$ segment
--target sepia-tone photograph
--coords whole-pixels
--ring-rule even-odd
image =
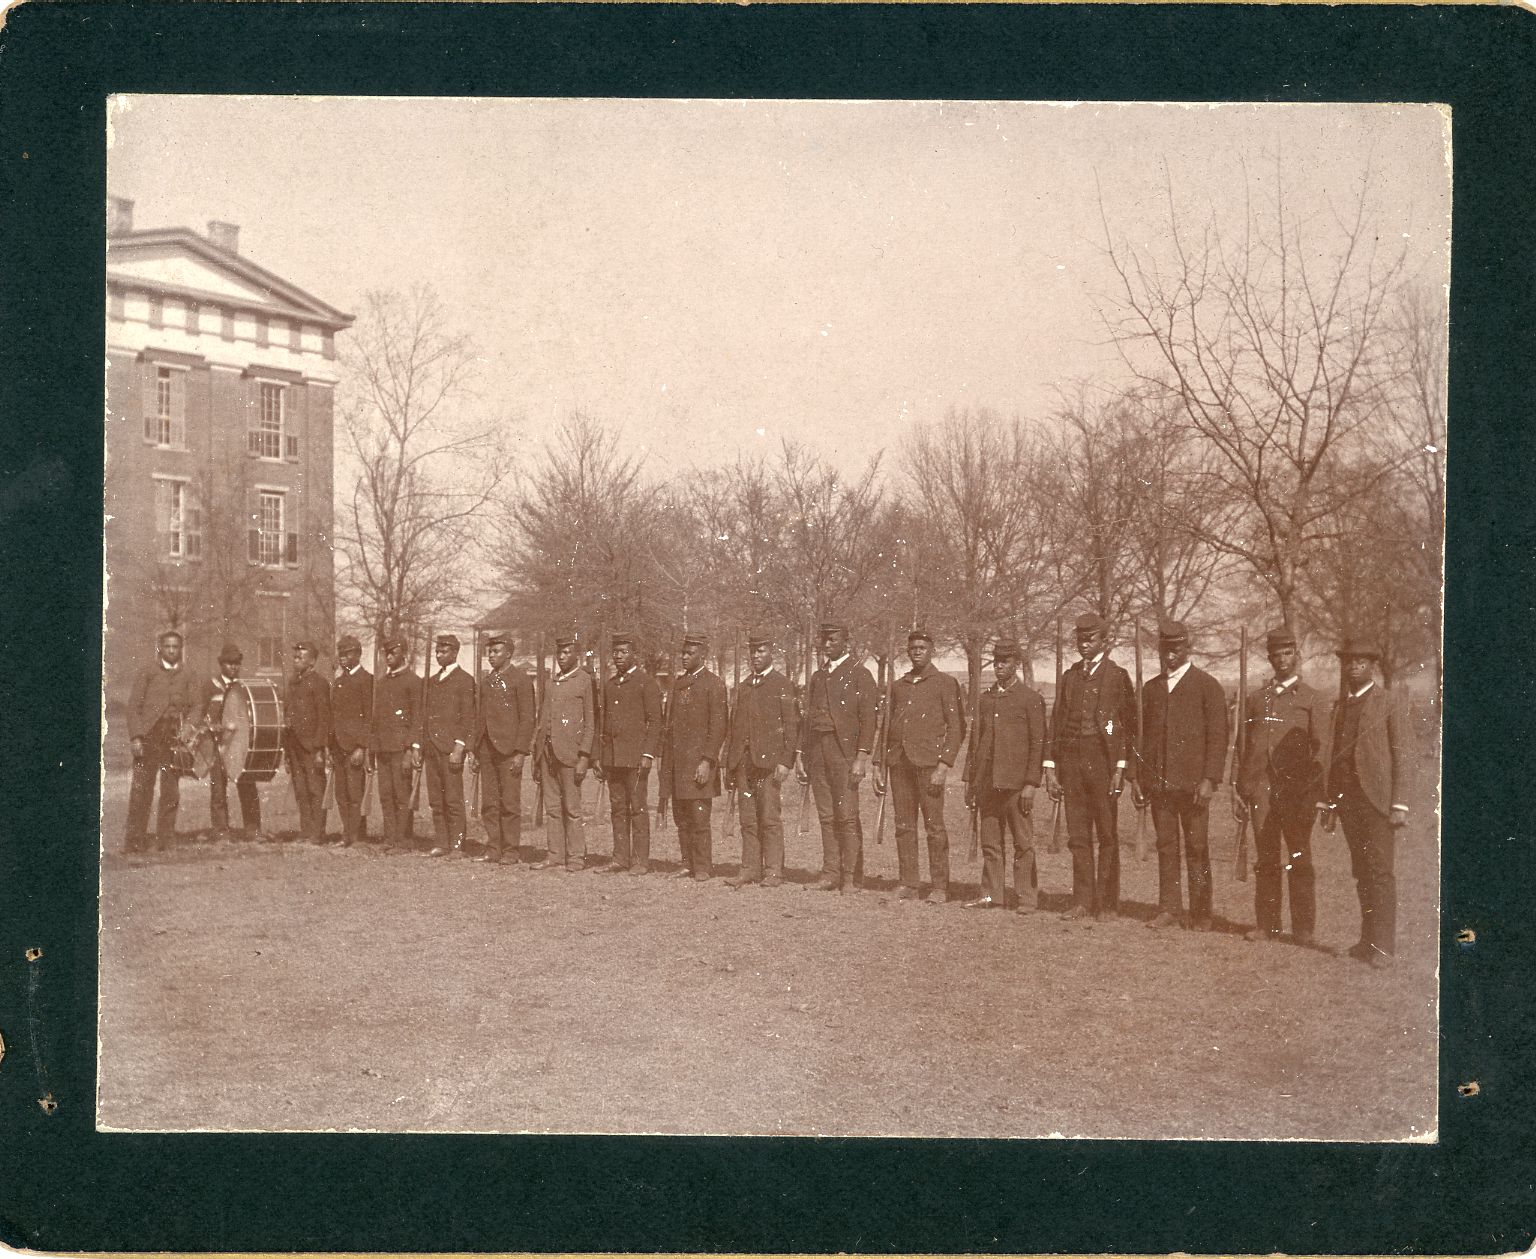
[[[108,102],[98,1129],[1433,1142],[1437,1131],[1442,606],[1451,191],[1450,110],[1431,104],[1211,104],[905,100],[500,99],[128,95]]]

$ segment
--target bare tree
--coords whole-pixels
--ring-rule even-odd
[[[475,542],[474,524],[505,478],[509,466],[497,424],[472,429],[463,415],[476,354],[468,338],[450,330],[447,312],[431,287],[419,286],[408,292],[378,291],[368,293],[344,355],[343,429],[356,476],[351,495],[339,495],[337,541],[344,558],[339,574],[343,602],[377,634],[416,630],[465,605],[469,594],[467,576]]]

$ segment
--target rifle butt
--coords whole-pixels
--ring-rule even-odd
[[[1051,836],[1049,846],[1049,852],[1053,854],[1061,852],[1061,838],[1062,803],[1059,799],[1052,802],[1053,806]]]

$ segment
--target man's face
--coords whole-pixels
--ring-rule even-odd
[[[511,660],[511,649],[506,643],[497,642],[490,645],[487,650],[487,658],[493,670],[501,671]]]
[[[751,663],[754,671],[760,673],[765,672],[771,668],[773,663],[773,653],[771,644],[761,644],[750,647]]]
[[[240,673],[241,663],[239,660],[226,660],[221,662],[221,668],[223,676],[232,680],[238,678]]]
[[[398,670],[404,665],[406,652],[403,646],[393,646],[386,650],[386,662],[390,670]]]
[[[444,667],[455,662],[458,654],[457,649],[446,643],[440,642],[435,645],[435,659],[440,667]]]
[[[632,645],[628,643],[617,643],[613,649],[613,657],[616,668],[621,672],[627,671],[635,662],[635,655]]]
[[[294,659],[296,672],[300,675],[306,674],[313,668],[316,661],[316,653],[306,648],[295,648]]]
[[[183,650],[183,643],[179,637],[172,635],[161,639],[158,645],[158,650],[161,660],[170,665],[179,665]]]
[[[1295,674],[1298,656],[1297,650],[1294,646],[1284,645],[1270,648],[1268,652],[1268,658],[1277,680],[1284,681]]]
[[[1017,670],[1018,663],[1013,657],[995,659],[992,666],[997,683],[1001,686],[1005,686],[1012,682]]]
[[[923,639],[910,640],[907,647],[907,653],[914,670],[920,671],[926,667],[932,658],[933,646],[931,642]]]
[[[685,644],[682,649],[681,656],[682,669],[686,672],[692,672],[704,662],[704,648],[696,644]]]
[[[361,659],[361,647],[349,647],[338,651],[338,661],[344,669],[350,670],[356,667]]]
[[[1344,659],[1343,665],[1346,679],[1350,688],[1355,691],[1372,680],[1372,661],[1369,657],[1361,656],[1351,656]]]
[[[1086,631],[1078,633],[1077,642],[1077,647],[1080,657],[1086,661],[1090,661],[1096,657],[1104,650],[1106,642],[1106,634],[1102,631]]]
[[[575,667],[577,656],[575,644],[568,644],[557,648],[556,655],[557,668],[562,672],[568,672]]]
[[[847,648],[847,633],[841,629],[824,631],[821,640],[821,651],[826,659],[833,660],[840,658],[845,652]]]
[[[1173,645],[1165,643],[1160,644],[1159,652],[1162,666],[1165,673],[1175,672],[1189,660],[1189,646],[1187,640]]]

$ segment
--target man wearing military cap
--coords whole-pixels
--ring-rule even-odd
[[[578,873],[585,869],[585,838],[581,791],[590,765],[595,742],[596,697],[593,677],[581,667],[575,634],[566,632],[556,637],[556,674],[549,680],[535,735],[535,746],[540,748],[546,807],[547,853],[535,868],[556,868]]]
[[[719,764],[728,729],[728,698],[725,683],[705,666],[709,640],[699,633],[689,633],[684,637],[680,660],[681,670],[674,682],[664,725],[662,748],[663,774],[662,792],[671,800],[683,864],[678,876],[703,881],[713,876],[711,820],[713,798],[721,793]]]
[[[179,776],[172,759],[182,723],[195,709],[197,698],[194,682],[182,663],[183,639],[179,631],[167,630],[157,638],[157,659],[137,675],[131,693],[127,717],[133,763],[124,852],[142,852],[149,849],[148,822],[158,780],[159,800],[156,812],[155,847],[164,851],[173,840],[180,795]]]
[[[1401,707],[1374,680],[1373,667],[1380,654],[1375,645],[1357,637],[1346,637],[1337,650],[1345,689],[1330,717],[1322,761],[1327,768],[1327,797],[1318,803],[1319,814],[1329,828],[1335,815],[1342,824],[1361,910],[1361,939],[1348,950],[1350,956],[1382,970],[1391,966],[1395,953],[1396,886],[1394,865],[1397,831],[1407,823],[1411,751],[1407,723]]]
[[[807,686],[797,761],[797,777],[812,785],[823,843],[823,866],[817,889],[855,893],[861,862],[862,833],[859,822],[859,786],[867,774],[876,733],[878,689],[868,668],[851,656],[847,624],[831,619],[820,627],[821,664]]]
[[[207,723],[217,746],[221,748],[225,736],[224,715],[225,696],[230,686],[238,680],[244,656],[237,644],[228,642],[220,649],[217,671],[204,685],[204,710]],[[212,831],[210,838],[224,838],[230,835],[227,793],[228,773],[221,754],[215,754],[210,770],[210,815]],[[256,781],[241,776],[235,782],[241,817],[240,837],[253,839],[259,836],[261,829],[260,805]]]
[[[893,798],[899,877],[898,899],[914,899],[919,895],[918,814],[920,809],[927,843],[931,903],[942,904],[947,900],[949,873],[949,843],[944,817],[946,779],[965,740],[966,722],[959,683],[932,665],[933,639],[925,630],[914,628],[908,635],[907,650],[912,668],[893,683],[888,733],[882,751],[890,760],[882,767]]]
[[[1313,943],[1315,923],[1314,872],[1310,848],[1321,770],[1318,758],[1325,722],[1320,697],[1298,674],[1299,657],[1295,635],[1283,625],[1268,632],[1265,645],[1274,678],[1244,698],[1242,749],[1237,775],[1236,821],[1252,820],[1255,842],[1255,928],[1248,933],[1251,940],[1272,939],[1281,933],[1283,896],[1288,874],[1293,941],[1304,946]]]
[[[1042,778],[1045,741],[1045,711],[1043,698],[1016,676],[1023,655],[1016,641],[1004,640],[997,642],[993,652],[994,685],[980,696],[977,721],[967,755],[965,775],[967,805],[978,808],[983,865],[980,897],[966,908],[997,908],[1006,906],[1006,856],[1004,830],[1012,840],[1016,907],[1022,915],[1038,908],[1038,879],[1032,832],[1033,798]]]
[[[434,827],[434,844],[427,856],[435,858],[454,852],[463,853],[466,827],[463,781],[465,761],[475,728],[474,681],[456,664],[461,644],[456,635],[447,632],[436,637],[435,656],[438,667],[426,684],[423,717],[424,768]]]
[[[1189,928],[1202,931],[1212,930],[1212,890],[1208,843],[1208,804],[1222,776],[1227,750],[1228,718],[1225,694],[1218,681],[1189,662],[1190,635],[1182,622],[1166,621],[1159,629],[1159,650],[1163,671],[1143,686],[1144,727],[1135,786],[1138,807],[1150,800],[1157,846],[1159,873],[1159,912],[1148,925],[1159,928],[1180,924],[1182,912],[1181,847],[1189,878]]]
[[[521,783],[524,764],[533,746],[535,718],[535,695],[532,677],[512,660],[513,637],[505,631],[492,631],[485,641],[490,670],[479,682],[479,721],[474,750],[482,772],[481,820],[486,834],[485,850],[476,860],[498,864],[505,859],[515,864],[520,860],[521,830]]]
[[[611,684],[604,690],[600,763],[609,794],[613,849],[609,871],[640,876],[649,872],[650,820],[648,801],[650,774],[661,748],[663,705],[659,684],[640,662],[633,633],[619,630],[611,638],[614,670]]]
[[[300,640],[293,645],[294,671],[289,682],[284,709],[285,727],[284,748],[299,814],[301,837],[315,844],[323,843],[326,752],[331,736],[331,687],[315,670],[319,652],[311,640]]]
[[[760,629],[748,633],[751,674],[736,687],[731,713],[726,764],[737,793],[742,848],[739,874],[726,882],[736,888],[760,883],[770,887],[782,884],[784,856],[781,797],[782,785],[794,765],[799,733],[799,712],[794,690],[786,677],[774,668],[772,634]]]
[[[366,783],[367,753],[373,713],[373,676],[361,664],[361,643],[355,635],[345,634],[337,642],[337,672],[332,688],[332,733],[331,758],[336,800],[342,828],[341,844],[346,847],[366,838],[366,820],[360,811]]]
[[[420,679],[407,665],[407,643],[400,636],[390,636],[383,644],[386,672],[379,681],[371,740],[383,819],[383,838],[387,853],[407,851],[413,843],[410,804],[412,771],[422,769]]]
[[[1101,615],[1090,612],[1078,617],[1075,629],[1079,660],[1064,673],[1052,706],[1046,753],[1043,763],[1045,787],[1053,800],[1063,800],[1073,872],[1072,904],[1064,917],[1111,919],[1118,913],[1120,876],[1118,826],[1119,799],[1130,759],[1135,712],[1135,692],[1127,672],[1109,657],[1109,625]]]

